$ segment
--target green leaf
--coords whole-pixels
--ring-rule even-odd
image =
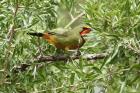
[[[74,83],[75,77],[75,73],[71,73],[70,80],[71,85],[75,84]]]
[[[96,71],[96,72],[101,74],[102,73],[100,69],[96,67],[92,67],[92,69]]]

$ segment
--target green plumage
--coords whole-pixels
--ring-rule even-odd
[[[41,37],[41,36],[45,39],[51,44],[53,44],[56,48],[61,49],[68,50],[80,48],[85,42],[84,38],[80,35],[80,32],[83,31],[83,27],[82,26],[78,26],[72,29],[59,28],[48,31],[47,32],[42,34],[43,33],[27,33],[34,36],[38,36]]]

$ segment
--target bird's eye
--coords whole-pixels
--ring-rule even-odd
[[[89,27],[83,27],[83,30],[91,30],[91,28]]]

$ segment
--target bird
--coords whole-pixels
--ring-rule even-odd
[[[84,38],[85,35],[89,33],[92,29],[88,26],[78,26],[72,29],[60,28],[53,29],[49,31],[43,33],[35,32],[30,32],[26,34],[39,37],[41,37],[46,40],[47,40],[49,44],[51,44],[57,48],[57,49],[68,50],[74,50],[78,49],[82,47],[86,41]]]

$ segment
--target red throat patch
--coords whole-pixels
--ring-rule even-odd
[[[82,36],[87,34],[92,30],[90,29],[85,29],[79,33],[81,34],[79,35],[83,35]]]

